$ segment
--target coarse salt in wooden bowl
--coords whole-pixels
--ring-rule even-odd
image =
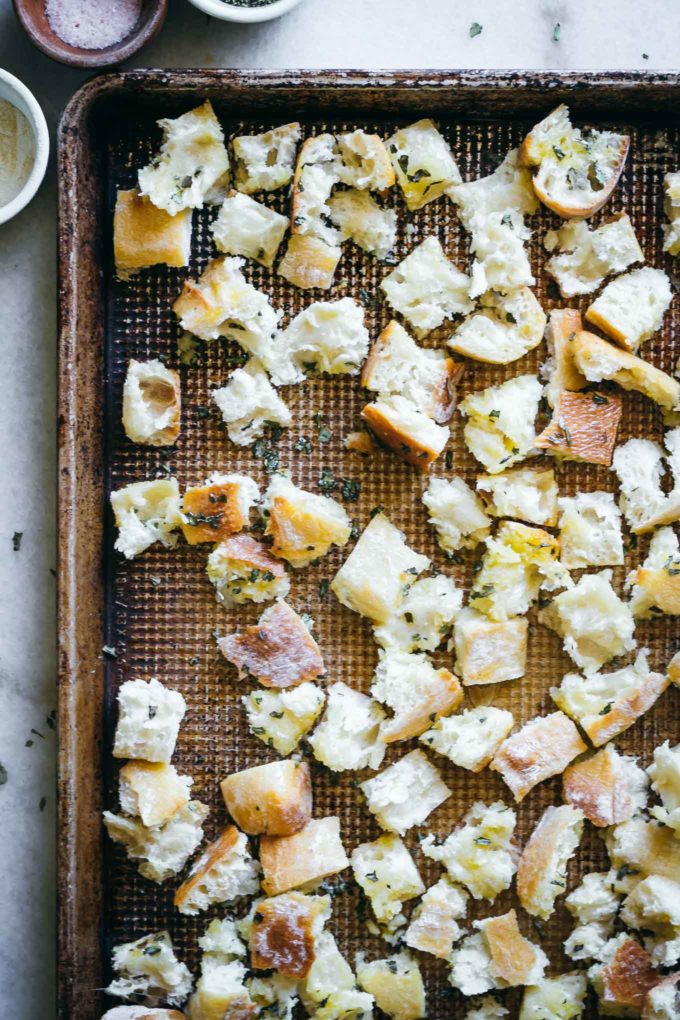
[[[139,13],[132,27],[126,24],[126,0],[119,0],[117,5],[106,0],[93,0],[88,4],[80,0],[13,0],[15,11],[20,23],[33,43],[51,58],[62,63],[81,68],[101,68],[115,65],[132,56],[155,37],[164,23],[167,14],[168,0],[141,0]],[[58,35],[55,29],[62,22],[67,23],[80,8],[89,10],[94,14],[92,25],[82,26],[78,29],[79,45],[60,36],[69,34],[67,30]],[[96,33],[101,29],[106,32],[115,34],[116,18],[120,18],[121,38],[99,45],[107,36]],[[48,3],[51,8],[51,24],[47,12]]]

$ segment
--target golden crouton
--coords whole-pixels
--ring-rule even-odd
[[[553,418],[546,428],[536,439],[535,446],[564,459],[606,465],[611,464],[622,409],[620,396],[598,392],[578,393],[564,390],[558,396]]]
[[[243,632],[219,638],[218,645],[225,658],[237,667],[241,676],[254,676],[263,686],[271,688],[288,688],[315,679],[323,673],[325,668],[320,649],[302,619],[284,600],[276,602],[263,613],[256,625],[244,628]]]
[[[289,239],[286,252],[278,267],[278,273],[295,286],[301,289],[310,289],[315,288],[326,290],[332,286],[334,274],[342,253],[340,247],[333,246],[310,234],[293,234]]]
[[[156,206],[147,198],[141,196],[138,190],[118,190],[114,215],[114,252],[116,271],[121,278],[125,278],[142,269],[160,264],[176,267],[188,266],[190,254],[192,221],[192,209],[185,209],[173,216]]]
[[[483,930],[491,961],[491,970],[496,980],[500,980],[504,986],[515,987],[526,984],[536,965],[537,959],[537,948],[522,935],[518,927],[516,911],[514,909],[505,914],[485,920]]]
[[[301,979],[307,975],[315,959],[315,937],[321,915],[328,904],[328,897],[315,897],[293,892],[258,902],[253,919],[250,939],[251,965],[254,970],[275,970],[286,977]]]
[[[648,992],[659,980],[659,974],[653,969],[650,956],[634,938],[625,938],[618,947],[611,961],[604,965],[600,971],[598,985],[601,981],[601,991],[598,996],[600,1008],[608,1014],[619,1015],[638,1015]]]
[[[218,543],[229,536],[241,531],[248,523],[249,499],[244,502],[243,475],[224,476],[224,481],[214,480],[204,485],[188,488],[184,494],[182,507],[184,520],[181,527],[186,540],[190,545],[208,542]]]
[[[597,827],[605,827],[623,822],[629,819],[633,813],[635,805],[631,789],[630,773],[611,744],[607,744],[603,749],[587,759],[569,767],[565,770],[563,778],[563,795],[567,802],[581,809],[588,820]]]
[[[580,737],[575,725],[563,712],[556,712],[549,715],[533,719],[504,741],[489,766],[491,770],[499,772],[513,793],[516,801],[520,802],[538,783],[562,772],[569,763],[586,749],[586,745]]]
[[[290,836],[279,837],[265,836],[260,839],[260,861],[264,874],[262,887],[267,894],[272,896],[340,872],[350,864],[340,837],[339,819],[335,817],[326,817],[321,819],[313,819],[300,831]]]
[[[166,763],[155,763],[139,760],[128,761],[121,770],[119,778],[123,811],[127,813],[138,815],[145,826],[152,827],[161,825],[172,817],[190,801],[190,781],[185,777],[178,776],[175,767]]]
[[[282,760],[267,763],[234,773],[223,780],[220,785],[227,809],[237,826],[249,835],[287,836],[299,831],[310,821],[312,810],[312,790],[309,767],[306,763],[289,760]]]

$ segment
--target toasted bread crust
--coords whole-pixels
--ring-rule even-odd
[[[553,418],[546,428],[536,439],[535,446],[540,449],[545,449],[566,459],[610,466],[612,459],[622,408],[621,399],[616,394],[595,392],[580,393],[564,390],[559,395]]]
[[[181,267],[187,264],[184,238],[182,234],[186,227],[187,218],[191,222],[191,210],[183,210],[173,217],[153,204],[148,198],[142,197],[137,189],[117,191],[114,218],[114,254],[116,268],[123,276],[154,265],[163,264],[173,267]]]
[[[254,970],[268,970],[273,968],[287,977],[304,978],[310,970],[315,958],[314,922],[320,910],[317,902],[299,893],[291,893],[259,902],[253,919],[252,932],[250,939],[251,955],[251,964]]]
[[[518,864],[517,875],[517,890],[520,902],[524,909],[532,915],[545,916],[539,907],[540,887],[545,881],[545,874],[559,850],[563,837],[574,825],[574,812],[570,812],[568,807],[560,809],[553,806],[546,809],[524,848]]]
[[[673,411],[680,402],[680,382],[641,358],[592,333],[581,331],[573,341],[574,359],[576,366],[587,378],[598,358],[608,359],[618,366],[616,372],[607,376],[624,389],[638,391],[667,410]]]
[[[299,615],[285,601],[279,601],[264,613],[257,625],[245,628],[241,633],[226,636],[218,640],[218,645],[225,658],[245,674],[254,676],[264,686],[270,688],[288,688],[315,679],[323,673],[325,668],[320,649]]]
[[[628,728],[641,716],[654,705],[657,700],[670,684],[670,678],[658,673],[650,672],[638,689],[626,698],[612,705],[609,712],[583,727],[594,746],[599,747]]]
[[[484,933],[491,958],[491,969],[495,978],[500,979],[510,987],[515,987],[526,983],[536,960],[536,951],[529,941],[522,936],[517,923],[516,911],[512,909],[507,914],[489,919],[484,925]]]
[[[677,1009],[678,997],[680,993],[680,972],[677,971],[664,977],[652,986],[654,988],[669,988],[675,990],[676,1004]],[[641,1020],[661,1020],[661,1015],[655,1009],[653,1004],[650,999],[651,988],[646,993],[641,1015]]]
[[[220,836],[206,848],[194,865],[187,880],[177,889],[174,898],[174,904],[179,909],[189,900],[194,889],[203,882],[206,875],[214,866],[224,858],[229,856],[238,840],[239,833],[236,827],[228,824],[223,830]]]
[[[218,484],[208,484],[187,489],[183,498],[183,512],[186,518],[181,527],[186,541],[191,545],[208,542],[218,543],[228,536],[238,532],[247,525],[248,521],[241,511],[238,500],[239,484],[234,482]]]
[[[271,555],[266,546],[247,534],[241,533],[228,538],[221,543],[220,547],[228,558],[263,572],[271,572],[276,579],[283,578],[285,574],[285,569],[282,563]]]
[[[635,583],[654,599],[654,604],[664,613],[670,615],[680,615],[680,575],[676,568],[653,569],[641,567],[635,573]]]
[[[432,689],[410,713],[398,713],[394,718],[383,723],[380,729],[380,739],[387,743],[408,739],[421,734],[431,725],[435,718],[455,711],[460,705],[464,696],[463,688],[456,677],[446,669],[440,669],[437,674],[439,685],[437,690]]]
[[[260,841],[260,861],[264,874],[261,887],[270,896],[285,892],[312,881],[334,875],[350,865],[338,833],[337,819],[331,818],[311,819],[304,829],[291,836],[281,837],[263,836]]]
[[[265,764],[232,774],[223,780],[220,785],[226,806],[236,825],[249,835],[267,835],[284,836],[293,834],[303,828],[311,818],[312,808],[312,789],[309,764],[285,760]]]
[[[131,760],[120,770],[120,782],[128,785],[139,801],[140,809],[139,813],[144,825],[152,827],[162,824],[174,816],[189,800],[189,792],[178,782],[178,778],[172,767],[165,763],[152,763],[141,760]]]
[[[302,567],[308,565],[311,559],[324,555],[332,544],[344,544],[347,540],[349,528],[336,520],[331,520],[330,516],[322,517],[289,500],[285,496],[277,495],[272,501],[267,525],[266,534],[273,538],[272,550],[275,555],[285,559],[294,567]]]
[[[615,762],[605,748],[583,761],[569,767],[565,770],[563,778],[563,794],[565,801],[582,810],[586,818],[597,827],[605,827],[625,821],[632,816],[633,803],[628,785],[620,771],[616,769]]]
[[[621,944],[611,962],[604,966],[601,973],[604,988],[599,1002],[624,1010],[640,1011],[648,991],[659,982],[659,976],[652,966],[650,956],[634,939],[630,938]]]
[[[332,286],[335,271],[341,256],[341,249],[327,244],[325,241],[308,234],[293,234],[289,239],[286,251],[278,266],[278,273],[299,289],[316,289],[326,290]]]
[[[381,442],[400,456],[405,462],[417,467],[421,472],[426,472],[439,455],[440,451],[425,446],[414,440],[410,433],[399,429],[395,425],[376,405],[371,403],[365,406],[361,413],[361,417],[366,421],[370,429]]]
[[[526,726],[506,739],[490,763],[491,770],[499,772],[513,793],[515,800],[519,803],[533,787],[543,780],[562,772],[569,762],[586,750],[586,745],[580,737],[575,724],[560,711],[540,718],[540,724],[528,731]]]

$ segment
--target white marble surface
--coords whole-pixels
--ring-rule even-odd
[[[55,175],[52,157],[48,179],[33,204],[11,223],[0,227],[0,490],[6,494],[0,502],[0,760],[7,769],[7,781],[0,789],[0,1014],[20,1020],[51,1020],[54,1016],[54,758],[57,739],[45,719],[55,704],[55,311]],[[677,69],[680,10],[678,0],[619,0],[618,4],[578,0],[369,0],[308,0],[279,22],[249,27],[211,21],[183,0],[170,0],[171,12],[160,38],[134,62],[135,66],[463,68]],[[23,78],[45,108],[52,131],[62,107],[85,76],[55,64],[32,48],[17,25],[10,0],[0,0],[0,66]],[[482,33],[470,39],[469,26],[474,20],[483,26]],[[20,550],[13,551],[13,532],[24,532]],[[554,25],[561,24],[560,41],[553,41]]]

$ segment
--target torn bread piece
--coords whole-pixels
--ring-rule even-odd
[[[285,977],[300,979],[307,976],[315,959],[315,945],[331,912],[331,900],[329,896],[312,896],[293,891],[256,902],[249,938],[252,970],[275,970]]]
[[[509,364],[523,357],[542,342],[546,325],[547,318],[533,292],[526,287],[521,287],[506,294],[490,291],[482,295],[478,309],[463,322],[447,340],[447,346],[456,353],[477,361],[492,364]]]
[[[458,825],[443,842],[431,834],[421,840],[421,849],[425,856],[442,863],[446,869],[451,880],[464,886],[475,899],[486,899],[492,902],[499,893],[509,888],[515,873],[518,854],[512,839],[517,818],[514,810],[502,802],[496,802],[489,805],[477,801],[469,810]]]
[[[545,920],[553,914],[557,897],[566,891],[568,862],[577,851],[583,831],[584,815],[580,809],[568,804],[557,807],[551,806],[546,809],[532,833],[522,852],[517,869],[517,889],[521,905],[530,914]]]
[[[680,835],[680,745],[671,747],[667,740],[654,750],[653,761],[646,770],[648,775],[651,780],[652,788],[660,798],[663,806],[652,806],[650,813],[660,821],[674,830],[676,835]]]
[[[393,711],[393,715],[381,723],[378,737],[387,744],[421,735],[436,720],[453,712],[459,707],[463,699],[463,690],[457,678],[445,668],[436,669],[427,656],[406,652],[397,648],[381,650],[370,692],[373,698]]]
[[[378,769],[386,752],[385,744],[380,735],[381,728],[387,717],[379,705],[364,694],[339,681],[328,687],[326,711],[323,718],[308,741],[317,760],[334,772],[367,768]]]
[[[570,569],[622,565],[624,561],[623,538],[621,528],[621,513],[610,492],[578,492],[574,497],[560,497],[559,502],[560,554],[561,564]]]
[[[621,899],[614,891],[610,876],[606,873],[587,873],[581,882],[565,899],[565,905],[577,923],[564,944],[565,952],[574,960],[596,959],[612,934]]]
[[[677,1020],[680,1016],[680,972],[676,971],[664,977],[648,991],[645,997],[641,1015],[642,1020]]]
[[[118,716],[112,753],[115,758],[141,759],[148,762],[169,762],[174,752],[180,725],[186,711],[186,703],[181,693],[165,686],[153,677],[148,682],[140,679],[129,680],[123,683],[118,692]]]
[[[451,186],[461,183],[461,176],[450,147],[432,120],[425,118],[398,130],[386,142],[399,187],[409,210],[414,211],[445,194]]]
[[[284,1020],[293,1020],[295,1008],[298,1003],[298,984],[294,979],[284,977],[275,972],[268,976],[254,976],[247,981],[247,987],[251,999],[259,1010],[260,1015],[269,1013]],[[322,933],[319,939],[324,938]]]
[[[422,336],[440,325],[446,320],[465,315],[473,310],[473,304],[468,297],[469,278],[448,259],[440,242],[435,236],[429,236],[409,253],[396,268],[383,279],[380,286],[390,306],[402,315],[414,328],[418,336]]]
[[[181,1005],[190,994],[193,984],[193,978],[187,966],[177,959],[171,937],[167,930],[146,935],[135,941],[113,947],[112,964],[115,976],[105,991],[109,995],[126,999],[141,995],[164,1000],[171,1006]]]
[[[224,539],[208,557],[207,568],[208,577],[216,589],[216,598],[227,608],[250,601],[258,603],[286,597],[290,587],[290,581],[280,560],[274,558],[267,547],[247,534],[243,533]]]
[[[525,675],[528,632],[528,622],[525,617],[519,616],[499,622],[491,620],[484,614],[476,611],[468,606],[459,613],[454,625],[454,647],[456,655],[456,665],[465,686],[492,684],[517,679]]]
[[[652,536],[647,556],[642,565],[628,575],[626,585],[631,591],[630,607],[635,619],[649,619],[669,611],[669,600],[673,597],[676,588],[675,579],[680,573],[680,548],[677,535],[671,526],[660,527]],[[661,605],[658,596],[661,592]]]
[[[292,187],[291,214],[291,230],[293,235],[310,235],[330,246],[337,246],[340,241],[340,233],[330,219],[330,209],[327,203],[333,188],[340,180],[340,162],[336,148],[336,140],[332,134],[324,133],[305,139],[299,151]]]
[[[664,439],[665,453],[658,444],[646,439],[632,439],[617,448],[613,461],[613,468],[619,479],[621,491],[621,507],[633,531],[637,534],[644,533],[660,526],[675,523],[680,517],[680,428],[673,428],[665,433]],[[673,486],[666,496],[661,487],[660,481],[668,465],[673,481]],[[666,465],[662,462],[665,455]]]
[[[527,988],[523,995],[518,1020],[578,1020],[583,1014],[588,986],[587,977],[577,971],[547,978],[543,977],[539,985]]]
[[[113,237],[115,268],[118,279],[127,280],[142,270],[157,265],[166,265],[172,267],[186,267],[190,262],[192,227],[192,209],[186,209],[173,215],[159,208],[134,189],[117,191],[113,222]]]
[[[182,328],[203,340],[209,341],[222,337],[236,341],[244,350],[265,362],[272,352],[279,330],[280,312],[275,311],[268,297],[247,281],[242,273],[243,259],[225,256],[211,260],[197,280],[189,279],[185,281],[182,291],[172,306]]]
[[[360,953],[357,958],[357,979],[360,987],[373,996],[377,1007],[387,1016],[395,1020],[420,1020],[426,1016],[426,1000],[424,984],[417,959],[409,952],[403,950],[387,958],[366,962]]]
[[[566,674],[560,686],[551,688],[550,693],[557,706],[578,723],[595,746],[599,747],[623,732],[655,704],[670,682],[668,677],[651,671],[647,664],[646,650],[641,650],[634,663],[611,673],[591,672],[584,677],[576,674]]]
[[[547,607],[539,612],[539,622],[553,630],[563,639],[564,650],[587,675],[595,672],[612,659],[636,648],[635,633],[635,623],[628,604],[621,600],[611,585],[612,570],[604,570],[597,574],[584,574],[575,586],[556,595]]]
[[[238,191],[230,191],[221,206],[217,217],[211,225],[211,231],[217,250],[226,254],[251,259],[267,267],[271,268],[289,225],[288,217]]]
[[[273,425],[288,428],[292,423],[292,414],[269,381],[267,374],[259,361],[252,357],[245,366],[232,372],[226,385],[211,391],[211,396],[218,408],[226,425],[229,438],[235,445],[244,446],[252,444]]]
[[[247,950],[239,938],[234,920],[216,918],[207,927],[203,936],[197,940],[201,951],[201,973],[187,1008],[190,1020],[212,1020],[216,1017],[229,1015],[240,1020],[248,1020],[256,1015],[256,1006],[245,983],[246,969],[243,960]]]
[[[185,209],[202,208],[205,203],[209,203],[228,182],[230,165],[223,132],[209,100],[177,118],[163,118],[157,122],[163,133],[163,141],[159,152],[149,164],[138,171],[139,190],[142,195],[148,197],[153,204],[173,216]]]
[[[373,190],[382,192],[392,187],[395,182],[395,175],[386,145],[378,135],[369,133],[360,128],[350,132],[340,133],[337,137],[337,149],[341,162],[339,170],[341,183],[359,190]]]
[[[397,235],[397,215],[395,209],[383,208],[368,192],[351,188],[344,191],[336,191],[328,201],[331,220],[339,229],[342,241],[351,240],[368,254],[378,259],[384,259],[396,245]]]
[[[668,221],[664,226],[664,243],[663,250],[673,255],[680,255],[680,171],[665,174],[664,181],[664,208]]]
[[[312,235],[292,234],[289,239],[286,251],[278,266],[278,274],[301,290],[314,289],[327,290],[332,286],[335,272],[343,251],[339,246],[331,245]]]
[[[208,542],[218,543],[248,526],[250,511],[260,498],[259,488],[252,478],[243,474],[224,474],[214,471],[202,485],[187,488],[184,493],[182,507],[182,531],[187,542],[191,545]]]
[[[654,874],[642,879],[625,899],[621,912],[621,919],[630,928],[640,931],[651,932],[651,937],[644,938],[645,946],[655,966],[669,967],[675,966],[680,958],[680,882]]]
[[[659,980],[660,976],[654,969],[649,955],[636,940],[624,932],[606,942],[598,957],[598,962],[592,965],[588,971],[588,977],[597,995],[600,1014],[606,1016],[638,1016],[649,991]]]
[[[325,693],[309,681],[286,690],[255,690],[241,699],[244,706],[250,731],[267,745],[283,756],[291,754],[298,746],[301,739],[313,726],[322,712],[325,701]]]
[[[462,937],[464,932],[457,921],[466,916],[468,903],[467,893],[445,876],[426,890],[411,915],[409,924],[404,936],[404,941],[408,946],[421,952],[425,952],[441,959],[448,959],[454,943]]]
[[[567,768],[563,777],[563,796],[565,801],[579,809],[592,824],[600,828],[621,823],[640,813],[646,806],[648,781],[644,771],[639,767],[634,757],[620,755],[613,744],[609,743],[595,754]]]
[[[357,988],[356,978],[349,965],[339,951],[334,936],[329,932],[323,932],[316,940],[315,959],[308,974],[298,985],[302,1002],[308,1014],[318,1020],[371,1020],[372,1015],[373,997]]]
[[[220,786],[226,807],[235,824],[249,835],[265,835],[281,836],[290,835],[302,829],[310,821],[312,810],[312,787],[309,765],[304,762],[286,760],[270,762],[233,773],[220,782]]]
[[[484,996],[478,1000],[475,1006],[466,1012],[463,1020],[502,1020],[509,1015],[509,1012],[494,994]]]
[[[452,968],[449,979],[450,983],[466,995],[480,994],[489,990],[527,985],[534,986],[540,983],[549,961],[542,949],[522,936],[518,926],[516,912],[512,910],[506,914],[473,922],[476,932],[468,936],[453,951],[451,957]]]
[[[429,349],[418,346],[403,327],[393,319],[383,330],[371,350],[362,370],[361,382],[364,387],[383,396],[400,395],[411,401],[421,411],[438,424],[445,424],[452,416],[455,400],[455,387],[462,373],[462,368],[441,350]]]
[[[512,792],[516,802],[520,803],[536,785],[553,776],[561,774],[571,761],[586,750],[586,745],[581,738],[575,725],[563,712],[556,712],[545,716],[539,716],[529,721],[502,743],[490,764],[490,769],[499,773]]]
[[[425,888],[409,850],[397,835],[386,833],[373,842],[361,844],[352,852],[351,860],[354,877],[370,901],[376,920],[390,932],[404,924],[406,919],[401,912],[403,903],[424,893]]]
[[[426,746],[448,758],[456,765],[474,772],[479,772],[488,765],[502,743],[513,728],[514,720],[511,712],[491,706],[479,706],[464,711],[460,714],[437,719],[431,729],[428,730],[419,738]]]
[[[141,820],[132,816],[104,811],[103,816],[104,824],[111,839],[123,845],[129,858],[139,862],[139,874],[152,881],[162,883],[180,872],[202,841],[204,834],[202,826],[209,813],[208,805],[192,800],[169,818],[164,824],[151,828],[144,825]]]
[[[628,351],[634,354],[642,344],[661,328],[664,316],[672,301],[672,293],[668,276],[661,270],[650,267],[643,267],[619,276],[608,284],[585,313],[586,320],[599,328]]]
[[[493,517],[514,518],[530,524],[552,527],[557,524],[558,504],[558,489],[553,469],[515,468],[496,475],[478,475],[476,485],[487,510]]]
[[[466,230],[471,232],[476,224],[484,221],[491,213],[502,213],[508,210],[513,210],[524,216],[533,215],[540,207],[533,188],[530,171],[519,162],[517,149],[512,149],[506,155],[503,160],[491,174],[458,184],[451,188],[450,196],[457,207],[458,215]]]
[[[335,375],[357,375],[369,349],[369,335],[364,323],[364,308],[349,296],[335,301],[314,302],[294,317],[278,339],[266,366],[275,384],[282,385],[303,382],[307,374],[324,373]]]
[[[576,336],[573,342],[573,356],[576,367],[588,381],[597,383],[607,380],[613,381],[626,390],[631,390],[639,392],[668,411],[675,411],[680,403],[680,382],[648,362],[589,332],[581,331]]]
[[[467,419],[464,430],[464,439],[469,450],[491,474],[497,474],[524,458],[532,450],[536,438],[535,421],[543,389],[537,377],[532,375],[522,375],[510,379],[503,383],[470,394],[459,405],[460,412]]]
[[[520,161],[534,171],[533,186],[537,197],[549,208],[562,217],[589,217],[599,210],[609,199],[620,177],[628,152],[631,137],[608,131],[589,130],[586,134],[571,124],[568,107],[562,103],[533,128],[520,147]]]
[[[232,144],[234,159],[234,181],[237,189],[245,194],[251,194],[261,191],[273,191],[288,185],[292,181],[297,145],[301,136],[300,123],[292,122],[257,135],[238,135],[232,139]]]
[[[433,811],[448,799],[451,792],[444,782],[439,771],[421,750],[412,750],[373,778],[360,783],[359,787],[366,798],[368,810],[373,814],[383,829],[403,835],[410,828],[422,824]]]
[[[339,818],[332,816],[318,819],[311,819],[303,829],[290,836],[263,836],[260,840],[260,861],[263,871],[262,888],[270,897],[296,888],[309,886],[341,871],[350,865],[341,839]]]
[[[587,381],[584,375],[575,367],[573,342],[577,334],[582,331],[582,322],[580,312],[575,309],[552,309],[549,314],[548,325],[545,336],[549,357],[540,370],[541,378],[546,379],[545,396],[551,408],[556,406],[560,394],[563,390],[580,391],[586,387]]]
[[[168,477],[135,482],[112,492],[110,498],[118,534],[113,547],[128,559],[136,557],[158,541],[165,547],[173,548],[177,541],[177,531],[182,522],[179,487],[176,477]]]
[[[342,604],[379,624],[385,624],[398,607],[403,596],[403,586],[430,566],[429,557],[417,553],[406,544],[404,536],[382,512],[373,517],[360,536],[351,553],[332,581],[331,589]]]
[[[407,653],[422,651],[435,651],[444,641],[461,609],[463,594],[449,577],[442,573],[434,576],[422,578],[404,587],[402,600],[397,610],[384,625],[374,628],[374,640],[384,649],[390,650],[395,649]]]
[[[106,1012],[100,1020],[186,1020],[185,1014],[172,1009],[167,1009],[135,1005],[127,1005],[114,1007]]]
[[[141,362],[133,359],[129,362],[124,385],[122,419],[126,435],[132,442],[153,446],[169,446],[174,444],[179,435],[181,411],[181,382],[177,372],[168,368],[158,359]]]
[[[226,659],[237,667],[240,679],[255,677],[265,688],[290,688],[315,679],[323,674],[325,669],[321,652],[304,620],[284,600],[278,600],[264,611],[256,625],[247,627],[242,631],[218,639],[218,646]]]
[[[557,459],[599,464],[610,466],[622,411],[621,398],[615,394],[592,391],[586,393],[563,391],[557,397],[553,417],[545,429],[535,440],[535,447],[548,453]]]
[[[634,263],[645,261],[629,217],[623,213],[593,229],[582,219],[569,220],[559,230],[546,232],[544,246],[548,252],[557,252],[547,262],[547,271],[557,281],[562,297],[567,298],[592,293],[598,289],[607,276],[621,273]]]
[[[672,829],[655,820],[649,820],[642,817],[634,817],[628,821],[609,828],[604,835],[612,869],[610,876],[616,893],[628,894],[640,880],[651,875],[658,875],[676,881],[680,870],[680,842]]]
[[[461,548],[472,548],[488,537],[492,521],[486,514],[481,500],[461,477],[454,476],[449,479],[432,477],[421,499],[431,514],[427,521],[434,526],[440,547],[447,553],[454,553]]]
[[[231,825],[227,825],[217,839],[207,847],[192,865],[187,878],[175,893],[174,904],[181,914],[194,915],[214,904],[221,903],[230,904],[241,898],[256,893],[259,888],[259,867],[250,854],[246,836]]]
[[[119,776],[119,797],[121,809],[127,815],[139,817],[144,826],[151,827],[162,825],[189,803],[191,787],[193,783],[192,777],[179,775],[175,767],[167,762],[151,762],[139,760],[132,760],[122,767]]]
[[[374,436],[401,457],[405,462],[417,467],[423,472],[427,471],[443,450],[450,437],[449,427],[439,425],[419,410],[415,404],[407,398],[399,395],[392,395],[379,398],[365,406],[361,412],[361,416]]]
[[[351,532],[351,523],[348,515],[340,503],[330,497],[315,494],[299,488],[285,474],[277,473],[272,476],[262,504],[267,523],[265,533],[272,538],[272,551],[274,555],[285,560],[297,569],[305,567],[328,553],[332,545],[342,547],[347,543]]]

